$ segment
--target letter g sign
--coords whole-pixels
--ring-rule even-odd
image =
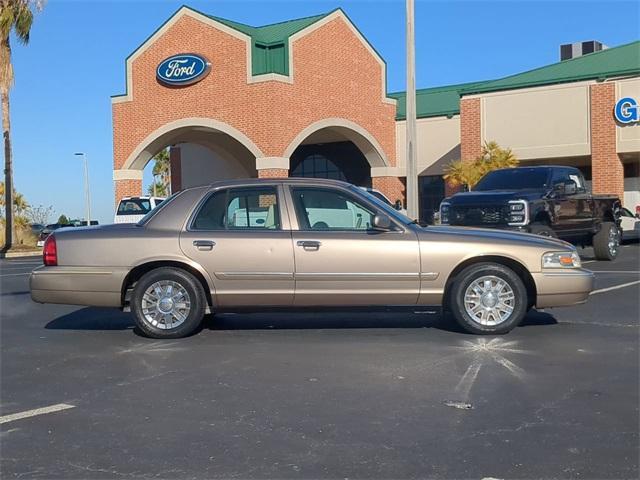
[[[636,122],[640,121],[639,114],[639,107],[636,100],[630,97],[625,97],[618,100],[615,106],[614,112],[615,118],[618,122],[625,124]]]

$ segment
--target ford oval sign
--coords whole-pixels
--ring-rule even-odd
[[[162,61],[157,68],[157,77],[158,81],[166,85],[173,86],[185,86],[193,84],[203,79],[209,73],[211,65],[204,57],[194,54],[179,54],[168,58]]]

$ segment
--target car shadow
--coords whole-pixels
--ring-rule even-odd
[[[122,312],[116,309],[109,308],[89,307],[85,307],[53,319],[45,325],[45,329],[60,330],[118,330],[135,329],[135,324],[133,318],[130,314]]]
[[[289,312],[251,313],[224,313],[205,316],[201,329],[215,331],[242,330],[291,330],[336,329],[407,329],[430,328],[454,333],[467,334],[455,321],[450,314],[432,313],[420,313],[396,311],[382,311],[380,312]],[[133,330],[137,335],[142,334],[135,325],[132,315],[111,308],[85,307],[52,320],[45,325],[45,329],[60,330]],[[553,325],[558,323],[552,315],[532,309],[527,315],[519,327]]]

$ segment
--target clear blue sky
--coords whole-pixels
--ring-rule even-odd
[[[56,215],[64,213],[72,217],[83,217],[82,165],[72,152],[83,151],[89,155],[94,217],[102,223],[111,222],[113,209],[111,95],[125,92],[124,59],[183,3],[205,12],[253,25],[260,25],[325,12],[341,6],[388,63],[388,91],[404,90],[404,1],[248,1],[137,1],[48,1],[44,11],[35,18],[29,47],[14,44],[13,53],[16,81],[11,97],[16,188],[33,204],[53,205]],[[416,55],[418,88],[494,78],[557,62],[560,44],[595,39],[613,47],[639,39],[640,1],[422,1],[416,0]]]

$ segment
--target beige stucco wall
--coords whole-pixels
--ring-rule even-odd
[[[589,94],[589,83],[549,86],[493,93],[481,95],[482,141],[495,140],[502,146],[511,148],[521,160],[590,155]]]
[[[255,169],[250,170],[242,163],[250,163],[252,158],[244,158],[247,154],[240,150],[233,151],[223,150],[213,145],[209,148],[199,144],[191,143],[179,143],[181,163],[182,189],[196,186],[207,185],[215,181],[229,179],[255,177]]]
[[[460,144],[460,118],[458,114],[451,118],[443,117],[417,119],[417,138],[418,174],[422,172],[437,162],[446,163],[460,158],[459,148]],[[396,158],[403,175],[406,169],[406,121],[398,121],[396,125]]]
[[[616,131],[616,135],[617,151],[622,153],[633,152],[640,152],[640,123],[635,123],[625,125],[617,124]],[[632,97],[640,102],[640,78],[636,77],[634,78],[616,81],[616,101],[624,97]]]

